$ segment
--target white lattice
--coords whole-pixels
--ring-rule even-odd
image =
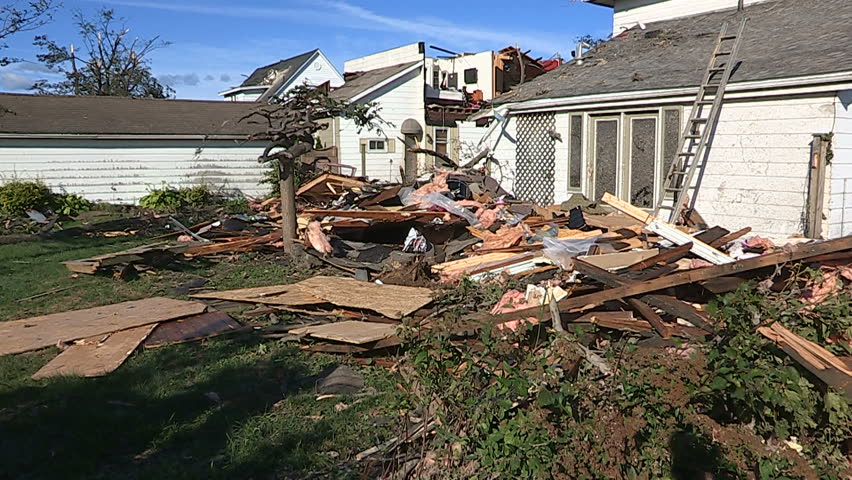
[[[555,133],[555,114],[529,114],[517,117],[517,140],[516,177],[514,191],[515,196],[521,200],[530,201],[542,206],[551,205],[554,200],[555,174],[555,141],[551,133]]]

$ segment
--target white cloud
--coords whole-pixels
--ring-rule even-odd
[[[34,79],[15,72],[0,72],[0,89],[8,91],[15,91],[26,90],[33,86],[35,81]]]
[[[160,75],[156,78],[166,85],[173,87],[178,85],[197,86],[200,82],[200,76],[196,73],[189,73],[187,74],[170,74]]]
[[[515,44],[546,54],[569,48],[577,33],[568,33],[551,35],[519,31],[509,31],[502,25],[497,25],[492,28],[486,26],[472,27],[470,23],[455,23],[432,18],[401,18],[383,15],[345,1],[337,0],[319,0],[315,2],[327,8],[307,7],[303,8],[259,7],[246,5],[232,6],[177,2],[163,3],[147,0],[116,0],[109,3],[117,5],[230,17],[297,20],[301,22],[352,29],[393,32],[410,34],[413,41],[429,39],[473,49],[496,49]]]

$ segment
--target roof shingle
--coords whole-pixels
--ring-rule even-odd
[[[645,30],[635,28],[602,44],[587,54],[583,65],[578,65],[573,61],[520,86],[497,99],[494,103],[506,103],[548,98],[564,98],[594,94],[623,92],[699,86],[722,25],[726,21],[731,22],[731,28],[737,28],[743,14],[749,18],[741,45],[740,65],[734,72],[731,83],[776,79],[832,73],[852,70],[852,36],[847,33],[852,23],[852,0],[774,0],[747,6],[742,13],[731,9],[647,24]]]

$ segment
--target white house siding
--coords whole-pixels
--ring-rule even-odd
[[[462,144],[475,146],[481,144],[481,148],[490,148],[494,161],[491,165],[491,174],[501,185],[505,189],[510,192],[513,190],[516,171],[516,121],[514,117],[509,117],[507,121],[503,122],[494,121],[496,125],[492,124],[487,127],[476,127],[473,122],[459,122],[459,139]],[[461,152],[464,152],[464,145]]]
[[[289,82],[287,91],[297,86],[303,85],[318,86],[329,81],[332,88],[343,86],[344,80],[336,69],[324,55],[320,54],[300,72],[294,79]]]
[[[852,234],[852,90],[846,90],[838,93],[835,108],[836,116],[832,142],[833,157],[831,161],[830,171],[831,173],[828,229],[830,237],[838,237]]]
[[[384,126],[382,134],[364,129],[359,133],[356,125],[350,120],[341,119],[338,133],[340,152],[340,162],[355,167],[357,175],[388,181],[400,181],[400,167],[404,166],[404,148],[402,144],[400,130],[404,120],[415,119],[426,133],[425,118],[425,109],[423,101],[423,90],[424,86],[422,69],[417,69],[376,92],[358,101],[360,103],[377,102],[381,108],[380,115],[384,121],[388,122],[394,126]],[[393,140],[393,152],[366,153],[366,172],[362,171],[362,162],[360,150],[361,139],[382,139]]]
[[[424,59],[425,55],[422,44],[416,43],[380,52],[360,58],[349,60],[344,63],[344,72],[349,73],[369,71],[396,65],[418,61]]]
[[[741,102],[727,101],[723,107],[711,148],[705,173],[697,199],[697,209],[709,224],[722,226],[733,230],[751,226],[755,234],[781,236],[803,233],[807,208],[810,153],[813,135],[831,131],[834,123],[834,96],[813,97],[758,100]]]
[[[240,145],[233,141],[169,140],[15,139],[0,139],[0,180],[23,179],[38,179],[56,191],[80,194],[88,200],[130,204],[135,203],[151,189],[160,187],[164,182],[172,186],[190,186],[204,184],[240,191],[248,195],[257,196],[267,193],[268,187],[259,185],[263,168],[256,160],[263,150],[263,145],[257,143]]]
[[[632,27],[639,23],[648,23],[732,8],[736,8],[739,0],[669,0],[665,1],[655,0],[617,0],[614,11],[614,33],[620,33],[623,29]],[[745,6],[769,0],[745,0]]]

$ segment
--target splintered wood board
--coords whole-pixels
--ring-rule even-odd
[[[100,377],[110,373],[118,368],[148,336],[157,326],[153,324],[104,335],[91,337],[69,347],[49,362],[31,377],[35,380],[56,376]]]
[[[202,244],[198,242],[175,245],[171,245],[167,242],[160,242],[158,243],[141,246],[118,252],[101,255],[84,259],[63,262],[67,269],[73,272],[79,273],[94,274],[100,268],[126,263],[138,262],[144,260],[144,255],[156,252],[179,254],[185,252],[191,247]]]
[[[653,257],[659,255],[659,249],[649,249],[651,250],[623,252],[609,254],[586,256],[580,256],[579,258],[595,266],[606,269],[611,271],[626,267]]]
[[[463,270],[483,264],[510,259],[517,255],[517,253],[507,252],[508,253],[497,252],[464,258],[457,260],[433,265],[431,269],[433,273],[438,273],[448,271],[456,271]]]
[[[255,303],[279,306],[303,306],[327,303],[320,298],[307,292],[297,284],[281,285],[215,292],[207,292],[191,295],[191,298],[223,300],[237,302]]]
[[[6,322],[0,322],[0,355],[21,353],[55,345],[60,342],[67,342],[170,320],[203,313],[207,307],[199,303],[159,297],[99,307],[53,314]]]
[[[316,276],[296,284],[305,291],[327,302],[340,307],[351,308],[374,311],[392,319],[400,319],[405,316],[409,315],[431,303],[433,299],[431,290],[425,288],[390,285],[379,285],[374,283],[364,282],[349,278],[321,276]]]
[[[187,342],[221,335],[239,329],[241,325],[224,312],[210,312],[159,324],[153,332],[145,341],[145,348],[153,348],[161,346]]]
[[[366,322],[356,321],[346,321],[335,323],[301,328],[289,331],[294,335],[306,335],[316,338],[358,345],[374,342],[388,338],[394,335],[398,326],[396,325]]]

